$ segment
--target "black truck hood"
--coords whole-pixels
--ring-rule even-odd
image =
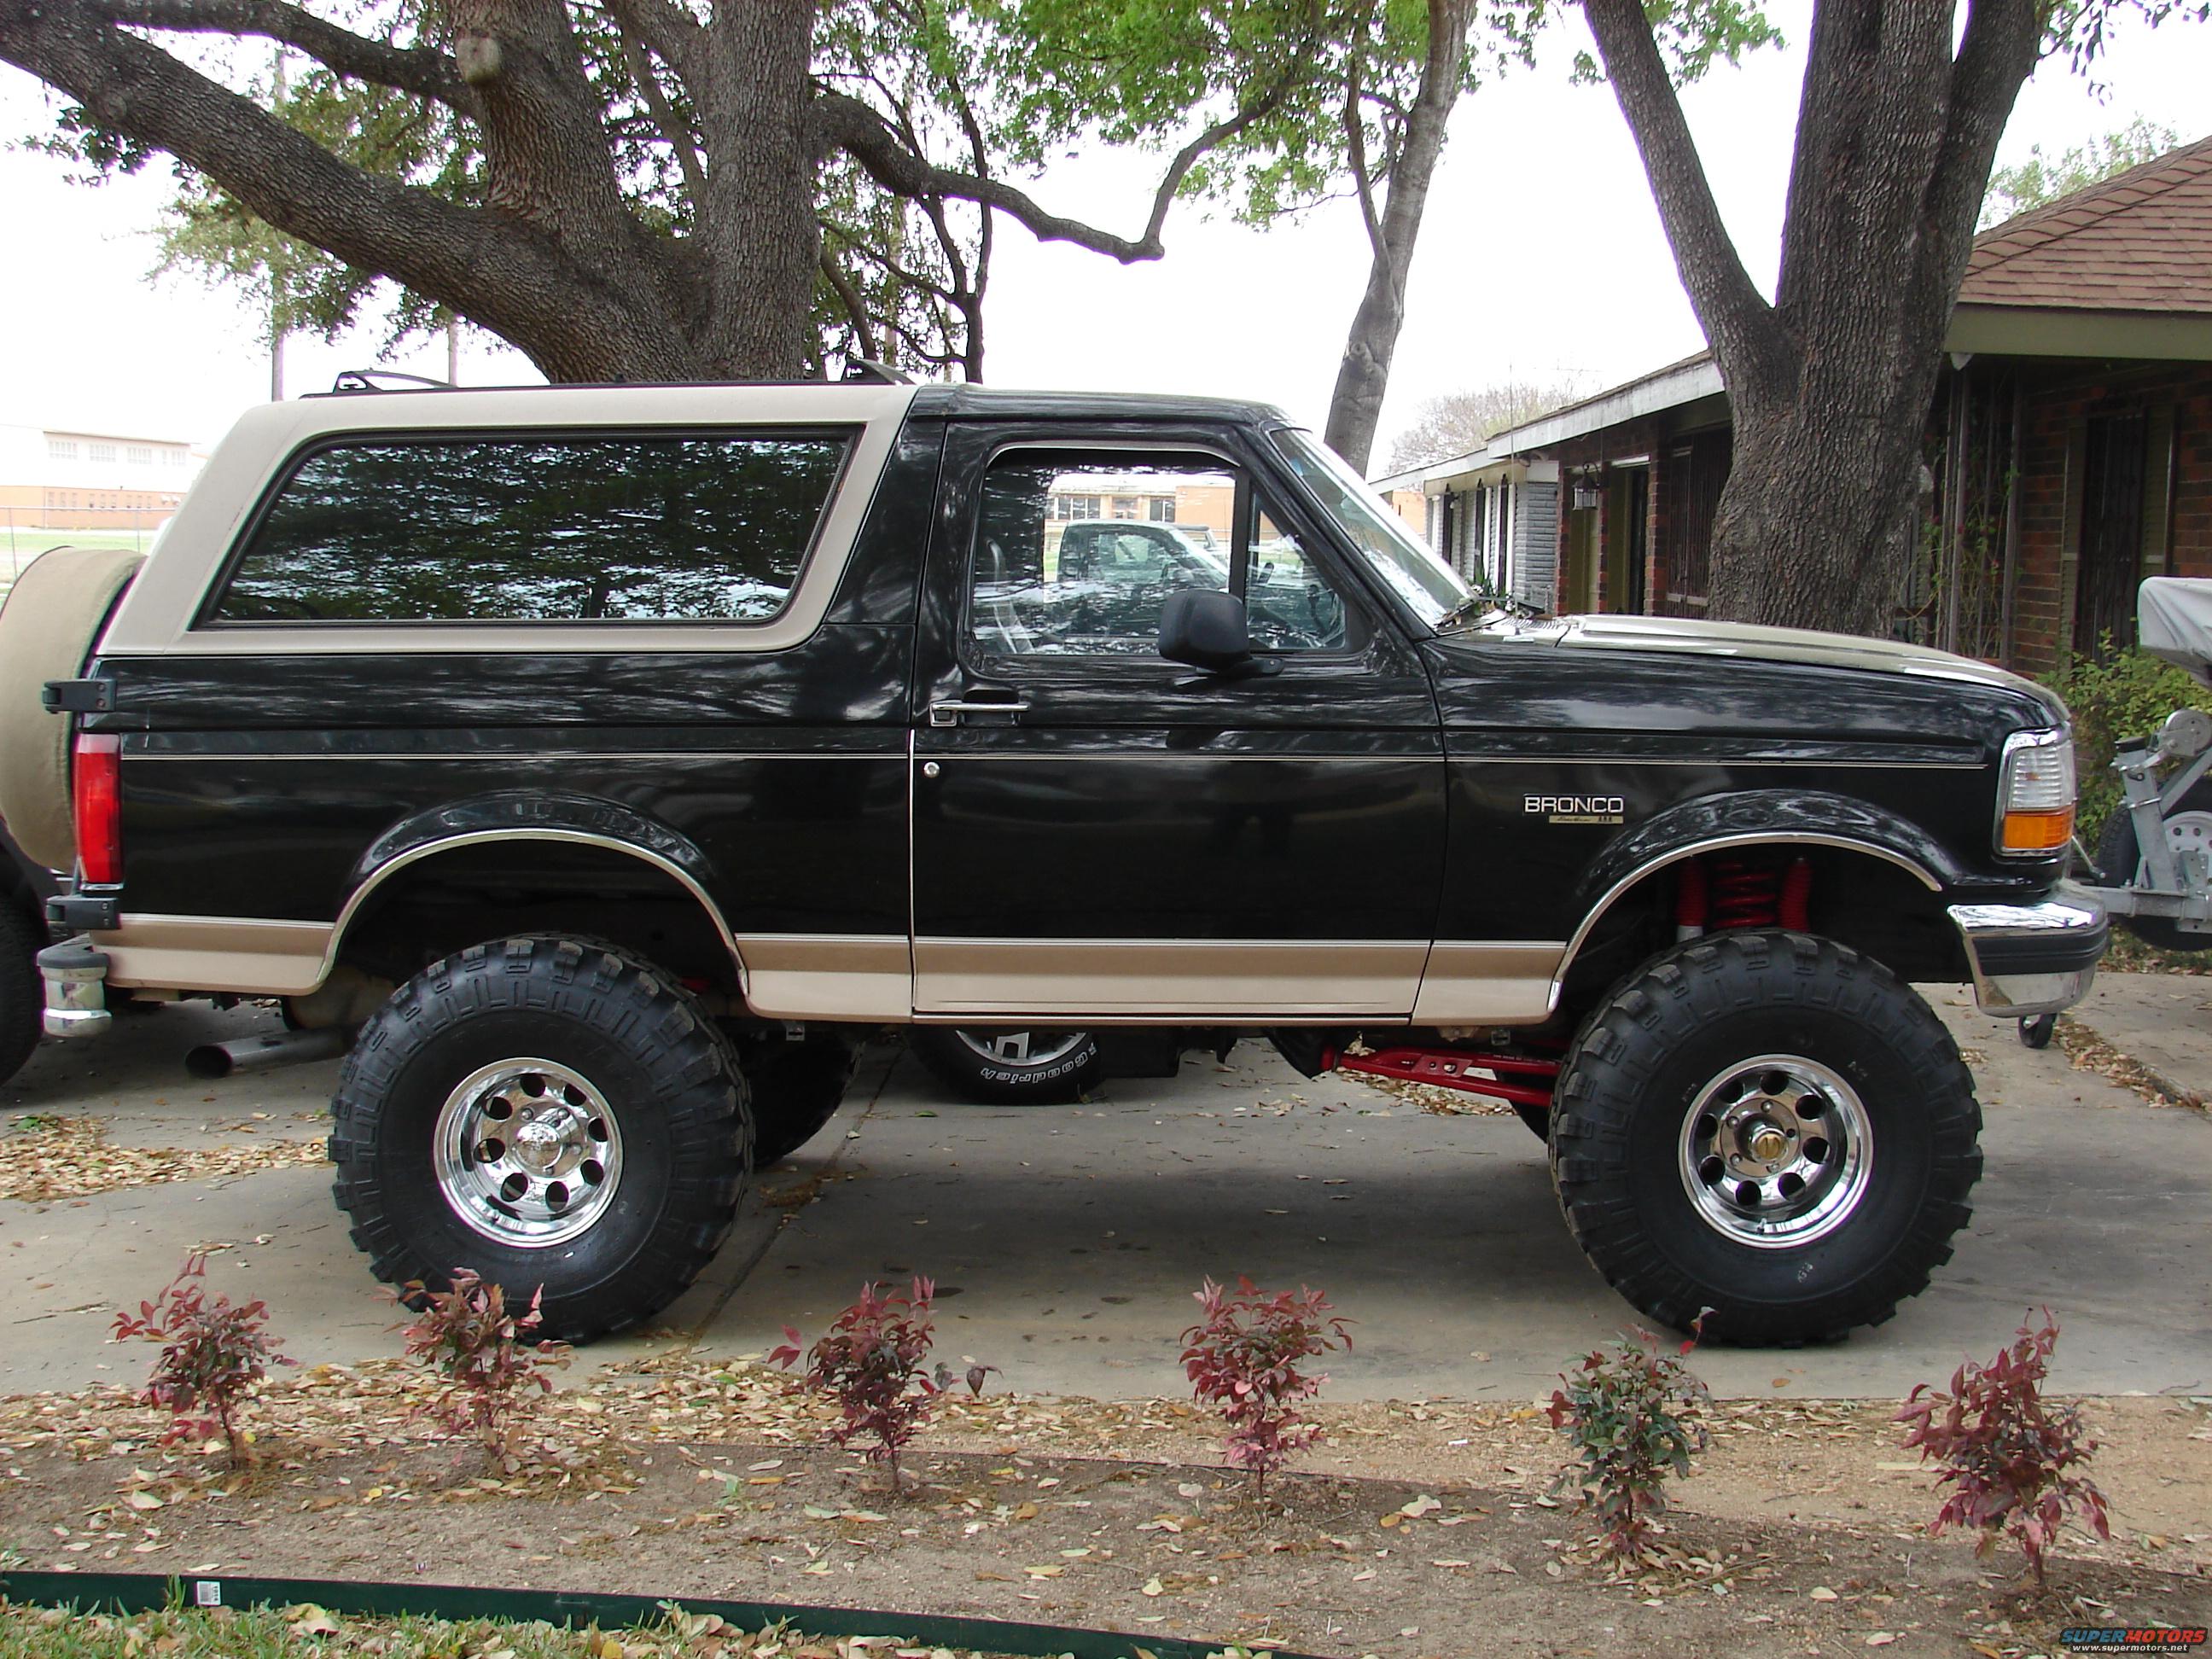
[[[2046,711],[2053,723],[2067,720],[2064,706],[2055,692],[2033,680],[1977,659],[1925,647],[1837,633],[1683,618],[1607,615],[1580,615],[1532,620],[1499,619],[1461,636],[1555,649],[1571,653],[1632,653],[1727,659],[1767,664],[1907,677],[1928,683],[1929,692],[1941,696],[1943,684],[2028,698]]]

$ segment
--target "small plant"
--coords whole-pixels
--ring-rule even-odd
[[[841,1448],[866,1435],[875,1443],[863,1449],[867,1459],[887,1465],[893,1491],[900,1488],[899,1455],[925,1421],[942,1390],[926,1367],[933,1339],[933,1280],[917,1274],[907,1296],[891,1295],[878,1283],[864,1284],[859,1298],[842,1313],[824,1335],[803,1354],[801,1334],[786,1326],[787,1343],[770,1352],[769,1362],[787,1369],[806,1358],[805,1382],[836,1399],[842,1419],[829,1435]]]
[[[1322,1292],[1305,1288],[1267,1295],[1241,1277],[1235,1294],[1207,1278],[1194,1296],[1203,1309],[1202,1321],[1184,1331],[1182,1359],[1197,1401],[1214,1406],[1228,1422],[1224,1444],[1230,1462],[1251,1472],[1253,1497],[1263,1495],[1265,1479],[1310,1443],[1319,1429],[1301,1420],[1294,1406],[1316,1394],[1328,1377],[1300,1371],[1301,1362],[1352,1344],[1346,1319],[1335,1315]]]
[[[1632,1563],[1642,1556],[1652,1521],[1666,1509],[1665,1480],[1690,1474],[1690,1459],[1709,1443],[1703,1413],[1711,1399],[1705,1385],[1683,1362],[1698,1340],[1702,1314],[1690,1337],[1671,1353],[1647,1330],[1589,1353],[1553,1394],[1548,1413],[1552,1426],[1567,1436],[1577,1461],[1564,1467],[1553,1491],[1573,1493],[1583,1507],[1594,1510],[1604,1526],[1602,1547],[1616,1562]]]
[[[270,1364],[296,1364],[278,1352],[279,1342],[266,1333],[266,1304],[259,1300],[237,1306],[220,1291],[210,1298],[205,1285],[206,1253],[189,1254],[176,1277],[152,1302],[143,1302],[137,1316],[122,1310],[115,1315],[114,1339],[143,1338],[164,1344],[141,1401],[171,1412],[173,1421],[162,1443],[222,1432],[234,1468],[247,1462],[250,1438],[237,1422],[240,1407]]]
[[[445,1386],[416,1410],[440,1419],[452,1433],[476,1437],[489,1461],[505,1466],[512,1462],[511,1421],[526,1387],[552,1389],[547,1371],[568,1364],[568,1346],[557,1341],[528,1340],[542,1325],[542,1285],[520,1314],[507,1308],[502,1286],[484,1282],[472,1269],[455,1268],[447,1291],[428,1291],[420,1280],[409,1283],[402,1299],[420,1308],[417,1318],[404,1328],[406,1356],[434,1370]]]
[[[2045,1554],[2070,1516],[2103,1540],[2110,1540],[2106,1500],[2093,1481],[2068,1471],[2090,1462],[2098,1443],[2087,1435],[2075,1407],[2045,1401],[2041,1390],[2060,1331],[2046,1308],[2041,1328],[2019,1328],[2014,1341],[1986,1366],[1972,1359],[1954,1371],[1948,1393],[1917,1384],[1894,1420],[1911,1425],[1903,1444],[1942,1464],[1936,1483],[1952,1486],[1929,1530],[1934,1534],[1956,1525],[1978,1529],[1977,1553],[1986,1557],[2008,1533],[2023,1551],[2039,1590],[2045,1584]]]

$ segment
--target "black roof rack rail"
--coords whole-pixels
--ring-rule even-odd
[[[455,390],[451,383],[411,374],[380,368],[342,370],[334,380],[331,388],[332,394],[356,393],[418,389]]]

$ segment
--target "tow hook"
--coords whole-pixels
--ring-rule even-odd
[[[110,958],[81,937],[40,950],[35,957],[46,987],[42,1027],[46,1035],[64,1040],[93,1036],[106,1033],[112,1018],[105,1001],[105,984]]]

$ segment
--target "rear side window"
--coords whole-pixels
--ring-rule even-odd
[[[311,453],[281,487],[207,618],[219,623],[686,621],[767,622],[785,609],[849,448],[842,433],[729,434],[370,440],[327,447]]]

